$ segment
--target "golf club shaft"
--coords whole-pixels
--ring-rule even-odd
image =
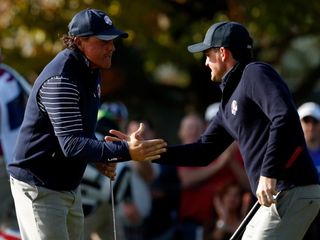
[[[246,216],[243,220],[239,226],[233,234],[229,240],[237,240],[241,239],[243,233],[247,225],[254,215],[258,210],[260,207],[260,205],[258,201],[257,201]]]
[[[116,240],[117,240],[116,227],[115,212],[114,198],[113,191],[113,186],[111,178],[110,180],[110,187],[111,197],[112,213],[113,230],[113,235],[114,235],[113,239]]]

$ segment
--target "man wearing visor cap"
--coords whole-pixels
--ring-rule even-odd
[[[135,137],[143,130],[143,124],[127,141],[111,142],[99,141],[95,136],[97,114],[100,104],[100,70],[110,68],[112,56],[115,49],[113,41],[119,38],[126,38],[128,34],[116,28],[106,13],[95,9],[86,9],[76,14],[69,24],[69,35],[62,37],[66,48],[57,54],[55,58],[45,67],[36,80],[28,100],[24,118],[16,145],[14,158],[8,167],[12,192],[14,199],[21,236],[25,240],[55,239],[67,239],[78,240],[83,239],[83,215],[79,185],[88,164],[96,165],[100,171],[111,179],[115,179],[115,172],[116,162],[132,160],[151,160],[159,158],[159,154],[165,151],[165,141],[158,139],[145,141],[139,140]]]
[[[307,148],[296,107],[286,83],[276,71],[269,64],[252,60],[252,54],[253,41],[247,30],[242,24],[235,22],[220,22],[214,24],[208,29],[203,41],[189,46],[188,50],[193,53],[202,52],[206,56],[205,64],[211,71],[211,81],[219,82],[222,92],[222,97],[218,112],[202,135],[196,142],[186,145],[168,146],[166,153],[162,154],[160,159],[155,161],[162,164],[185,166],[200,166],[207,165],[216,158],[234,141],[238,142],[252,191],[256,196],[261,206],[247,226],[242,237],[243,240],[261,240],[280,239],[301,240],[320,208],[320,190],[317,172]]]

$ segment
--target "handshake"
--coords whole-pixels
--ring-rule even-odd
[[[142,137],[144,130],[144,126],[141,122],[139,127],[136,131],[129,135],[126,134],[120,131],[114,130],[110,130],[110,134],[114,136],[106,136],[104,141],[126,141],[128,145],[128,149],[132,160],[137,161],[150,161],[155,160],[160,158],[162,153],[166,152],[166,148],[167,144],[163,139],[156,139],[144,140]],[[99,171],[106,176],[113,180],[115,179],[115,175],[116,163],[97,163],[96,166]]]

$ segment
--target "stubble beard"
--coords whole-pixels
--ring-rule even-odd
[[[215,83],[220,83],[221,82],[221,78],[217,77],[217,75],[215,75],[212,71],[211,73],[211,81]]]

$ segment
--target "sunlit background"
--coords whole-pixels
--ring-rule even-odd
[[[128,106],[130,116],[143,116],[149,118],[154,122],[160,136],[165,137],[172,142],[176,141],[176,130],[181,117],[188,112],[194,111],[203,114],[207,106],[220,98],[219,87],[210,82],[210,71],[205,68],[203,54],[190,54],[186,49],[188,45],[202,40],[207,28],[216,21],[227,20],[238,21],[247,26],[254,39],[254,52],[257,59],[270,63],[280,72],[290,87],[297,105],[308,100],[320,101],[320,88],[319,84],[320,70],[320,1],[311,0],[307,3],[301,0],[281,1],[272,0],[266,1],[242,0],[134,0],[117,0],[111,1],[99,0],[0,0],[0,46],[4,57],[4,62],[16,69],[32,84],[42,69],[62,47],[60,39],[67,31],[67,24],[75,13],[85,8],[98,8],[108,13],[116,26],[129,33],[129,39],[117,41],[112,68],[103,73],[103,101],[121,100]]]

